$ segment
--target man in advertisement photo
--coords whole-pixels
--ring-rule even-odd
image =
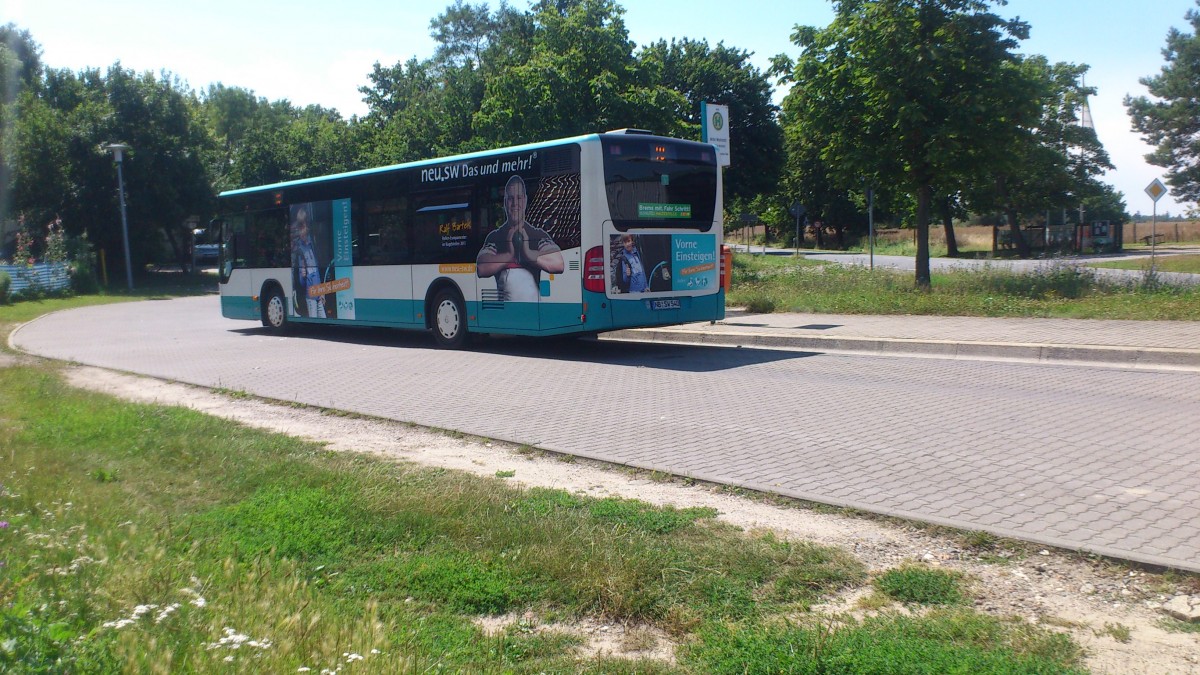
[[[488,234],[476,259],[476,273],[479,278],[495,277],[499,298],[504,301],[525,302],[538,302],[541,272],[555,274],[564,272],[565,265],[561,250],[548,232],[525,221],[528,198],[525,182],[519,175],[513,175],[507,182],[504,192],[504,206],[507,219],[504,225]]]

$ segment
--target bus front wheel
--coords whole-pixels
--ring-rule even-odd
[[[262,309],[262,322],[264,326],[275,332],[284,332],[287,327],[287,306],[281,290],[277,288],[271,288],[266,294]]]
[[[468,336],[466,312],[463,302],[459,295],[449,289],[438,291],[433,302],[433,333],[438,346],[444,348],[462,348],[467,342]]]

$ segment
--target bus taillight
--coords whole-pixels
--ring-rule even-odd
[[[603,246],[596,246],[586,252],[584,260],[584,277],[583,281],[584,289],[592,292],[605,293],[606,264]]]

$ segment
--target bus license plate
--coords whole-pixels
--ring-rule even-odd
[[[679,299],[663,299],[659,300],[651,300],[651,308],[654,310],[663,310],[680,309],[680,303]]]

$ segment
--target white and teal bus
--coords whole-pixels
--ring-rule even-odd
[[[258,320],[271,330],[284,331],[292,323],[378,326],[431,331],[440,347],[462,347],[471,333],[530,335],[592,334],[622,328],[723,319],[727,259],[722,246],[722,180],[714,146],[624,130],[225,192],[221,194],[220,289],[222,313],[227,318]]]

